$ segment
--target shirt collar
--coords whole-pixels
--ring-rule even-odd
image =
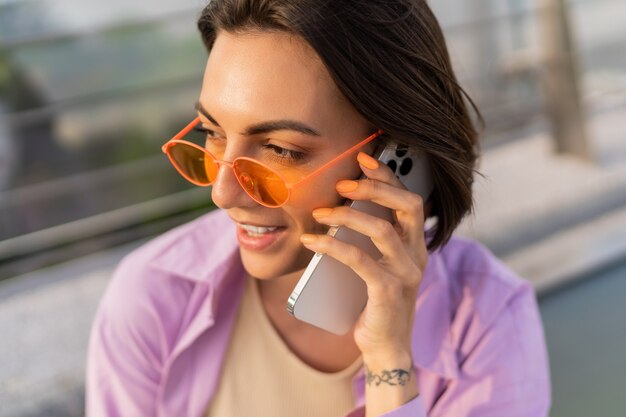
[[[220,288],[223,280],[228,274],[221,273],[223,269],[231,266],[239,258],[239,247],[236,235],[236,225],[228,216],[225,210],[216,209],[183,226],[179,239],[174,238],[149,264],[176,277],[207,284],[214,288]],[[219,244],[214,244],[210,239],[219,239]]]

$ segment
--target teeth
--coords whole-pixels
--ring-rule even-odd
[[[250,225],[240,224],[241,227],[247,231],[254,234],[262,234],[270,232],[275,230],[279,228],[277,227],[259,227]]]

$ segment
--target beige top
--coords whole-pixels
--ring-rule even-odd
[[[362,356],[344,370],[332,373],[326,373],[315,369],[302,362],[287,346],[274,328],[266,314],[261,302],[256,279],[250,277],[246,285],[225,361],[219,387],[207,410],[206,417],[269,417],[288,416],[311,417],[315,416],[334,417],[343,417],[354,408],[354,401],[352,379],[362,366]]]

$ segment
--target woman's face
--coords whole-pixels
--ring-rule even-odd
[[[213,130],[223,149],[223,160],[230,161],[239,156],[248,156],[271,164],[285,167],[290,174],[304,176],[376,131],[354,108],[339,91],[315,52],[300,38],[284,33],[261,32],[242,34],[219,32],[207,62],[200,99],[200,103],[213,121],[200,111],[202,127]],[[221,166],[217,179],[212,188],[212,199],[217,206],[225,210],[234,221],[246,224],[281,227],[277,231],[256,240],[258,246],[246,244],[245,230],[238,227],[243,265],[249,274],[260,279],[269,279],[298,271],[306,267],[313,254],[300,243],[299,236],[304,233],[326,233],[327,227],[316,222],[310,213],[316,208],[339,206],[344,202],[335,189],[336,182],[342,179],[357,179],[361,173],[355,152],[319,175],[292,190],[291,199],[280,208],[270,208],[260,205],[247,195],[239,184],[230,168]],[[306,126],[320,135],[309,134],[288,128],[250,135],[245,133],[251,125],[278,120],[291,120]],[[279,159],[288,152],[275,147],[301,153],[297,159]],[[371,154],[375,144],[375,140],[360,150]]]

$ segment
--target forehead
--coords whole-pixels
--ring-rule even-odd
[[[232,34],[220,31],[207,61],[200,100],[221,125],[232,117],[243,123],[285,117],[298,119],[314,124],[322,130],[340,114],[349,110],[349,104],[337,88],[318,56],[304,40],[290,34],[279,32],[260,32],[241,34]]]

